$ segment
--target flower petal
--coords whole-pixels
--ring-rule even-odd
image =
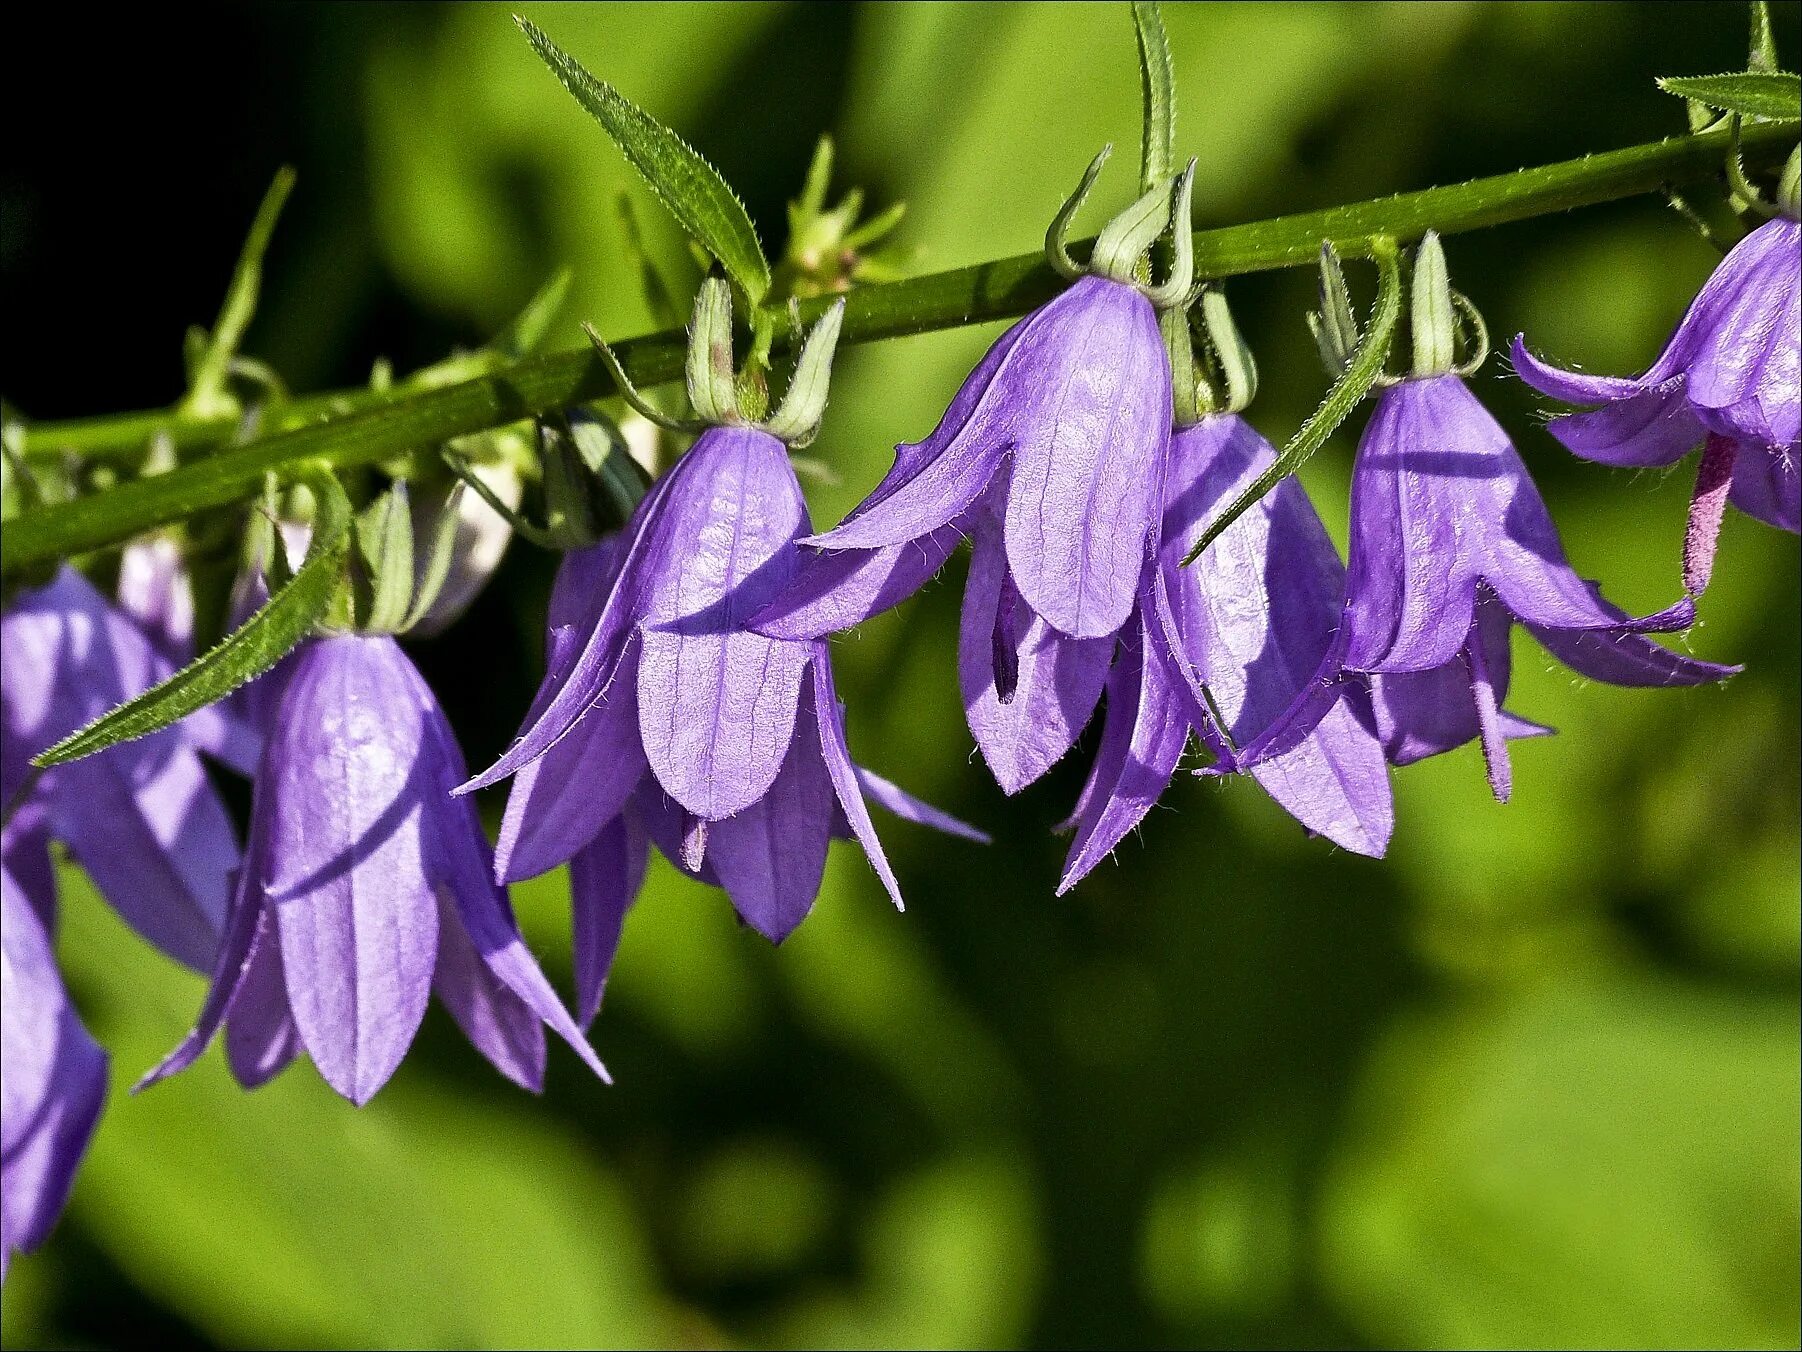
[[[864,801],[857,771],[848,751],[841,707],[836,692],[829,654],[822,643],[812,664],[812,700],[819,744],[836,797],[850,829],[898,910],[904,909],[898,882],[887,860]]]
[[[1514,469],[1501,455],[1507,439],[1455,377],[1405,381],[1384,392],[1360,442],[1353,477],[1344,666],[1362,672],[1431,670],[1453,659],[1471,625],[1486,517],[1483,502],[1494,494],[1488,482]]]
[[[224,1041],[226,1060],[234,1076],[245,1089],[254,1089],[271,1080],[301,1052],[299,1033],[289,1010],[278,935],[272,914],[264,908],[257,919],[257,930],[236,991],[229,1002]]]
[[[1020,401],[1005,509],[1005,541],[1010,573],[1032,610],[1065,634],[1082,639],[1112,635],[1131,613],[1157,513],[1163,461],[1169,444],[1171,399],[1169,363],[1151,304],[1133,288],[1088,276],[1044,308],[1036,325],[1022,336],[996,383],[997,394]]]
[[[685,808],[708,821],[742,811],[767,791],[781,769],[793,731],[809,645],[767,638],[744,628],[746,621],[784,588],[798,560],[792,542],[806,527],[806,508],[785,448],[770,435],[750,428],[713,428],[689,451],[678,471],[685,472],[682,492],[673,493],[661,551],[646,580],[646,606],[638,680],[639,722],[646,756],[660,784]]]
[[[1373,680],[1370,716],[1390,762],[1398,767],[1453,749],[1479,737],[1481,732],[1468,664],[1456,655],[1440,668],[1424,672],[1382,675]],[[1511,669],[1509,642],[1512,619],[1492,595],[1483,595],[1469,642],[1482,645],[1485,670],[1498,707],[1505,701]],[[1509,738],[1551,735],[1552,730],[1501,711],[1498,715],[1500,729]]]
[[[765,795],[737,815],[710,823],[706,855],[743,921],[774,943],[779,943],[805,919],[817,895],[824,870],[830,839],[834,801],[833,785],[821,754],[817,721],[807,717],[805,708],[780,774]],[[811,693],[802,704],[812,704]]]
[[[968,724],[986,763],[1005,793],[1014,794],[1039,778],[1071,748],[1100,700],[1113,650],[1113,638],[1072,639],[1027,608],[1014,592],[997,523],[987,516],[978,524],[963,603],[959,651],[959,678]],[[1013,691],[1005,700],[997,686],[996,653],[998,644],[1012,660]],[[1011,594],[1016,601],[1003,617],[1003,599]]]
[[[1802,474],[1798,471],[1802,460],[1794,449],[1780,449],[1762,453],[1743,446],[1736,460],[1729,500],[1743,512],[1772,526],[1794,533],[1802,532]]]
[[[410,1045],[426,1008],[438,946],[438,904],[427,879],[422,814],[446,787],[433,777],[425,726],[429,711],[420,698],[411,664],[386,636],[313,639],[302,650],[276,718],[253,811],[267,831],[267,896],[276,916],[289,1002],[301,1039],[324,1080],[353,1103],[363,1104],[389,1079]]]
[[[795,640],[815,639],[851,627],[908,599],[938,572],[963,537],[962,521],[955,521],[915,539],[876,549],[807,550],[799,573],[780,597],[751,619],[752,627],[768,637]]]
[[[1343,698],[1329,709],[1312,733],[1297,747],[1251,767],[1250,773],[1269,794],[1305,828],[1356,854],[1382,858],[1394,828],[1394,806],[1382,744],[1355,717]]]
[[[226,929],[218,945],[209,986],[194,1026],[175,1048],[133,1086],[134,1094],[190,1066],[204,1051],[233,1008],[262,942],[275,939],[274,927],[265,907],[262,881],[266,864],[264,852],[266,825],[262,825],[253,800],[251,827],[245,862],[237,878]],[[285,992],[279,998],[285,1012]]]
[[[573,961],[577,991],[577,1017],[586,1028],[598,1013],[625,919],[642,886],[648,866],[649,838],[634,813],[621,813],[570,860]]]
[[[1004,388],[990,401],[988,393],[1022,335],[1037,324],[1041,312],[1034,312],[1008,329],[992,346],[959,390],[934,432],[922,442],[898,444],[893,466],[878,487],[832,531],[807,538],[803,544],[828,550],[892,548],[935,532],[952,522],[976,501],[993,480],[1012,441],[1011,403]]]
[[[1101,741],[1079,811],[1076,832],[1056,894],[1064,895],[1095,867],[1145,816],[1166,787],[1183,753],[1189,726],[1165,661],[1149,641],[1142,618],[1127,628],[1121,639],[1120,655],[1108,682],[1108,703]]]
[[[1678,375],[1660,385],[1590,411],[1570,414],[1553,419],[1547,427],[1551,434],[1575,455],[1594,462],[1621,467],[1654,467],[1670,465],[1694,449],[1701,441],[1705,431],[1688,404],[1684,379]]]
[[[447,887],[437,893],[440,905],[438,958],[434,976],[434,989],[470,1042],[503,1075],[531,1093],[542,1091],[546,1062],[546,1043],[543,1023],[533,1011],[489,970],[468,938]]]
[[[569,572],[568,582],[553,591],[550,655],[546,677],[522,724],[520,735],[496,763],[456,788],[457,795],[466,794],[507,777],[547,752],[609,688],[624,654],[625,639],[641,608],[644,571],[659,562],[669,500],[683,484],[685,460],[655,482],[635,509],[621,542],[567,556],[559,580]],[[610,578],[603,599],[596,599],[603,578]]]
[[[861,766],[854,766],[856,779],[863,798],[874,802],[900,818],[954,836],[985,845],[992,843],[989,835],[934,806],[911,795],[883,777]]]
[[[1528,625],[1529,632],[1560,662],[1578,673],[1609,684],[1632,687],[1689,686],[1722,680],[1741,671],[1742,667],[1716,664],[1676,653],[1641,634],[1625,631],[1570,630]]]
[[[12,1252],[33,1250],[47,1238],[67,1200],[76,1173],[95,1130],[106,1097],[108,1057],[90,1037],[72,1009],[66,1009],[58,1024],[56,1092],[46,1101],[31,1130],[0,1167],[0,1259],[9,1262]]]
[[[480,978],[482,1006],[466,1005],[464,1012],[481,1031],[468,1033],[479,1049],[506,1074],[531,1088],[533,1054],[520,1029],[519,1009],[500,997],[504,990],[565,1041],[603,1082],[610,1082],[606,1070],[523,941],[505,893],[493,880],[494,863],[472,800],[448,792],[466,773],[461,752],[445,717],[419,673],[408,662],[405,672],[425,713],[419,778],[435,789],[423,799],[420,826],[424,875],[433,887],[445,924],[456,922],[487,975]],[[478,989],[472,982],[463,988],[474,998]]]
[[[648,765],[640,738],[635,656],[630,639],[617,676],[605,694],[573,725],[568,734],[543,756],[520,770],[511,789],[496,849],[497,878],[504,883],[536,876],[571,858],[621,811]]]
[[[1524,334],[1518,332],[1509,348],[1516,375],[1531,388],[1561,402],[1582,405],[1604,404],[1629,399],[1644,392],[1654,383],[1646,379],[1588,374],[1558,367],[1536,356],[1526,345]]]

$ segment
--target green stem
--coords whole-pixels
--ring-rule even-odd
[[[260,489],[264,473],[314,458],[339,467],[356,466],[615,392],[611,378],[592,351],[578,351],[523,359],[446,388],[313,397],[290,407],[283,417],[310,416],[315,420],[158,475],[28,513],[8,523],[0,542],[0,575],[20,570],[123,541],[139,532],[248,497]],[[1363,256],[1376,235],[1411,242],[1430,228],[1445,236],[1665,189],[1720,173],[1731,140],[1725,127],[1460,184],[1195,233],[1195,276],[1205,280],[1314,263],[1323,242],[1331,242],[1349,256]],[[1063,283],[1037,252],[932,275],[855,289],[848,294],[841,343],[860,343],[1019,316],[1057,293]],[[45,423],[24,430],[26,455],[72,450],[119,458],[141,453],[154,433],[167,430],[177,447],[194,448],[228,441],[235,421],[140,413],[70,424]],[[633,381],[645,386],[678,378],[683,370],[683,333],[670,331],[623,342],[615,348]],[[1759,167],[1778,164],[1798,139],[1796,122],[1744,127],[1740,151]],[[819,319],[830,298],[802,303],[803,322]]]

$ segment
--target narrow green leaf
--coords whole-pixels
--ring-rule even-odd
[[[260,289],[262,263],[282,209],[295,184],[296,174],[291,167],[279,170],[259,206],[228,286],[227,293],[211,335],[196,343],[191,330],[189,355],[193,369],[189,393],[183,407],[202,415],[220,409],[231,364],[254,312]]]
[[[1753,0],[1750,9],[1750,25],[1748,69],[1754,72],[1774,72],[1779,70],[1777,49],[1768,6],[1765,0]]]
[[[679,137],[563,51],[528,19],[516,18],[528,40],[559,80],[599,123],[684,229],[716,258],[754,304],[761,301],[770,288],[770,269],[744,206],[713,167]]]
[[[1174,139],[1175,99],[1173,62],[1158,0],[1133,0],[1131,10],[1135,26],[1143,90],[1142,191],[1146,192],[1169,179],[1175,171]]]
[[[1777,120],[1794,120],[1802,116],[1802,80],[1796,73],[1776,71],[1766,72],[1747,71],[1708,76],[1660,78],[1657,83],[1664,92],[1701,103],[1726,113]]]
[[[1348,366],[1314,413],[1268,469],[1210,523],[1182,561],[1184,567],[1192,564],[1218,536],[1276,485],[1297,470],[1345,420],[1374,385],[1382,373],[1401,312],[1402,287],[1398,253],[1393,242],[1385,238],[1372,241],[1371,250],[1380,270],[1380,285],[1368,325]]]
[[[353,512],[340,486],[328,470],[308,467],[295,476],[313,490],[319,508],[307,557],[288,584],[280,589],[234,633],[186,667],[139,696],[115,708],[36,757],[32,763],[44,769],[77,760],[117,744],[149,735],[220,699],[273,666],[310,632],[316,620],[326,613],[339,586]]]

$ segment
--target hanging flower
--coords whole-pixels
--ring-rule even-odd
[[[1098,239],[1088,274],[1004,333],[965,382],[931,437],[898,447],[890,475],[837,528],[804,541],[814,552],[792,586],[754,620],[762,632],[783,638],[814,638],[852,625],[910,596],[935,573],[963,537],[974,541],[960,640],[960,682],[971,732],[1002,789],[1014,793],[1043,775],[1072,745],[1101,697],[1116,633],[1127,623],[1156,533],[1164,461],[1170,442],[1171,374],[1155,307],[1180,302],[1190,286],[1187,221],[1193,165],[1176,184],[1172,211],[1178,259],[1172,280],[1152,289],[1136,282],[1134,268],[1164,222],[1153,209],[1172,200],[1168,184],[1119,219]],[[1060,229],[1099,171],[1099,158],[1053,230],[1049,252],[1065,271],[1075,272],[1062,248]]]
[[[580,1005],[591,1015],[624,912],[641,879],[648,842],[654,840],[679,868],[726,889],[745,922],[777,942],[803,920],[818,890],[830,837],[840,824],[857,838],[897,904],[900,892],[865,807],[866,795],[919,821],[952,823],[852,765],[825,643],[768,638],[742,625],[788,582],[797,561],[793,541],[807,529],[805,504],[785,447],[771,434],[749,426],[711,428],[646,495],[622,536],[568,555],[552,598],[546,679],[518,743],[470,788],[517,773],[498,846],[499,873],[507,881],[532,876],[573,858]]]
[[[1402,764],[1477,738],[1482,744],[1492,789],[1504,801],[1512,785],[1505,741],[1548,731],[1506,714],[1509,625],[1521,622],[1552,655],[1578,673],[1619,686],[1691,685],[1722,679],[1736,669],[1682,656],[1649,640],[1645,633],[1683,629],[1693,622],[1693,603],[1686,599],[1643,619],[1630,618],[1571,568],[1545,505],[1508,437],[1455,373],[1405,380],[1384,392],[1361,441],[1354,470],[1348,590],[1340,657],[1344,671],[1384,675],[1376,695],[1378,720],[1392,758]]]
[[[1792,203],[1788,213],[1763,223],[1733,247],[1704,286],[1656,362],[1638,378],[1592,376],[1556,368],[1531,354],[1520,335],[1513,342],[1516,372],[1533,388],[1558,400],[1599,407],[1553,419],[1549,429],[1570,451],[1586,459],[1615,466],[1653,467],[1673,464],[1699,445],[1704,447],[1685,541],[1683,570],[1686,590],[1699,595],[1709,579],[1725,502],[1770,525],[1794,533],[1802,529],[1802,470],[1799,466],[1799,428],[1802,422],[1802,235]]]
[[[249,846],[210,989],[194,1031],[145,1081],[160,1079],[189,1065],[224,1022],[231,1069],[249,1087],[263,1082],[304,1049],[328,1084],[353,1103],[364,1104],[391,1076],[413,1040],[433,989],[477,1048],[508,1077],[534,1091],[541,1086],[545,1064],[544,1024],[561,1034],[598,1075],[606,1074],[528,951],[492,873],[492,858],[471,802],[449,796],[466,767],[434,694],[391,636],[378,634],[312,638],[295,652],[254,785]]]

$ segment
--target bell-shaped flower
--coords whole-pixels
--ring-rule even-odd
[[[1100,699],[1117,631],[1127,624],[1156,534],[1163,466],[1170,440],[1171,374],[1154,302],[1171,303],[1188,289],[1187,219],[1191,174],[1184,174],[1174,193],[1178,265],[1171,281],[1149,291],[1136,284],[1127,265],[1151,242],[1143,224],[1172,197],[1151,195],[1102,234],[1089,273],[1001,335],[966,381],[926,441],[898,446],[888,477],[836,529],[807,539],[811,557],[792,585],[753,621],[762,632],[784,638],[814,638],[855,624],[907,598],[936,573],[962,538],[974,541],[960,640],[960,682],[971,732],[1002,789],[1012,794],[1034,781],[1070,749]],[[1060,230],[1071,206],[1053,229],[1051,252],[1065,269]],[[1072,203],[1080,201],[1099,166],[1098,159]]]
[[[504,895],[492,878],[492,858],[471,802],[450,796],[466,770],[453,734],[430,688],[394,640],[384,634],[310,638],[294,653],[254,785],[250,837],[212,984],[193,1032],[146,1080],[147,1084],[190,1065],[223,1023],[230,1067],[246,1086],[260,1085],[304,1049],[328,1084],[353,1103],[365,1103],[391,1076],[413,1040],[433,989],[474,1044],[502,1073],[529,1089],[541,1087],[545,1061],[544,1024],[563,1036],[597,1074],[606,1074],[523,943]]]
[[[1684,657],[1649,640],[1647,632],[1680,630],[1693,623],[1694,603],[1687,598],[1648,618],[1632,619],[1572,569],[1541,496],[1507,435],[1455,373],[1404,380],[1384,391],[1361,440],[1354,469],[1346,610],[1335,660],[1347,672],[1381,675],[1375,694],[1377,722],[1393,761],[1404,763],[1478,738],[1483,748],[1492,789],[1504,801],[1511,789],[1506,740],[1548,731],[1506,713],[1509,626],[1521,622],[1553,656],[1581,675],[1622,686],[1692,685],[1722,679],[1736,669]]]
[[[798,561],[794,541],[808,530],[805,502],[784,444],[769,432],[750,426],[712,427],[645,495],[621,536],[567,555],[551,605],[547,675],[517,743],[467,790],[516,774],[496,854],[502,879],[525,879],[571,859],[581,1008],[592,1015],[625,911],[643,875],[647,842],[655,840],[677,866],[726,890],[744,921],[775,942],[790,933],[812,906],[835,828],[853,833],[898,905],[899,889],[868,815],[866,796],[909,817],[970,831],[883,784],[851,763],[825,643],[769,638],[743,626],[789,583]]]
[[[173,727],[36,774],[29,759],[168,674],[170,664],[141,629],[104,598],[79,572],[66,564],[42,587],[22,592],[0,620],[0,721],[5,725],[1,779],[7,803],[23,802],[6,828],[7,863],[17,881],[49,911],[49,862],[43,847],[50,836],[63,842],[106,898],[139,933],[171,956],[204,972],[211,968],[240,851],[228,816],[195,749],[222,750],[229,740],[217,709],[203,710]]]
[[[1725,501],[1765,523],[1793,533],[1802,530],[1802,445],[1802,228],[1792,214],[1768,220],[1735,245],[1705,284],[1658,358],[1643,375],[1630,379],[1561,370],[1535,357],[1517,335],[1512,352],[1518,375],[1537,391],[1565,402],[1598,407],[1554,418],[1551,433],[1576,455],[1611,466],[1667,466],[1704,444],[1684,553],[1684,580],[1693,595],[1707,583]]]
[[[107,1058],[80,1022],[55,967],[48,924],[8,868],[0,864],[0,1279],[15,1252],[33,1250],[45,1239],[60,1214],[100,1114],[106,1091]]]
[[[1198,774],[1242,768],[1308,830],[1358,854],[1381,856],[1393,827],[1393,805],[1382,747],[1369,729],[1369,694],[1359,682],[1339,682],[1303,737],[1239,766],[1239,747],[1253,747],[1308,690],[1333,646],[1344,599],[1344,569],[1304,489],[1294,478],[1284,480],[1232,523],[1190,567],[1181,564],[1189,543],[1221,506],[1231,501],[1276,459],[1272,447],[1237,413],[1217,413],[1175,433],[1171,444],[1158,559],[1145,580],[1139,612],[1124,634],[1108,684],[1107,709],[1094,765],[1071,820],[1076,832],[1059,890],[1072,888],[1147,814],[1175,771],[1191,732],[1213,751],[1217,763]]]

